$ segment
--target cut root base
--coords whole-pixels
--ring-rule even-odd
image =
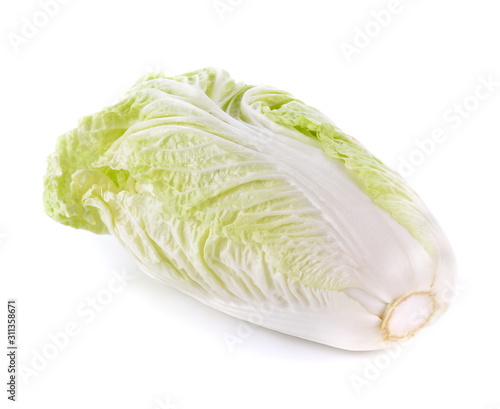
[[[403,340],[411,337],[425,327],[434,313],[436,305],[433,294],[429,292],[414,292],[397,300],[394,304],[389,305],[386,312],[381,326],[382,336],[385,341],[394,341]]]

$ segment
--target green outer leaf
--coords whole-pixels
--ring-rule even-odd
[[[323,150],[329,157],[340,160],[353,172],[375,204],[386,210],[399,223],[403,226],[424,246],[431,257],[436,258],[435,249],[437,244],[434,234],[435,229],[434,220],[419,197],[408,185],[400,175],[390,169],[362,146],[355,138],[351,137],[340,130],[327,118],[320,112],[287,94],[275,93],[281,100],[272,99],[273,105],[268,104],[266,97],[262,101],[262,113],[275,122],[284,126],[292,128],[309,137],[319,141]]]

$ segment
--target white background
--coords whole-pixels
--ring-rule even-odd
[[[1,32],[0,238],[1,304],[14,297],[19,301],[19,363],[32,370],[19,380],[18,401],[12,408],[118,408],[122,409],[199,408],[437,408],[500,409],[500,322],[499,219],[500,88],[498,84],[479,102],[474,95],[481,80],[500,81],[500,11],[498,1],[401,0],[383,28],[373,13],[388,10],[389,1],[359,1],[221,0],[230,7],[217,10],[212,0],[183,1],[163,0],[69,0],[44,21],[40,4],[34,0],[2,2],[0,12]],[[252,326],[211,309],[139,273],[131,259],[112,238],[60,226],[44,214],[41,196],[47,156],[54,150],[56,137],[77,125],[77,119],[110,104],[147,71],[159,69],[173,75],[208,66],[224,67],[237,80],[283,88],[329,115],[338,126],[355,137],[389,165],[397,169],[410,157],[415,165],[406,176],[442,224],[456,252],[459,268],[459,287],[453,307],[436,323],[390,357],[386,352],[355,353],[334,349]],[[434,144],[434,152],[418,153],[417,142],[430,138],[435,127],[444,129],[448,140]],[[104,293],[113,283],[120,291],[94,315],[89,314],[91,299]],[[51,338],[73,323],[79,333],[54,352]],[[6,407],[7,361],[1,352],[1,408]],[[34,19],[41,26],[31,38],[20,40],[24,24]],[[469,107],[461,120],[444,119],[465,103]],[[113,273],[128,272],[128,284],[117,287]],[[3,346],[6,332],[6,307],[2,307],[0,322]],[[224,335],[233,335],[242,341],[230,349]],[[359,47],[348,57],[342,49],[355,42]],[[45,363],[36,358],[42,352],[50,354]],[[353,380],[363,378],[366,382],[356,388]],[[362,39],[361,31],[369,30],[369,37]]]

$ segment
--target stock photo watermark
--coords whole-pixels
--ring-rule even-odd
[[[354,55],[359,55],[364,49],[368,48],[375,38],[377,38],[385,29],[389,27],[397,15],[401,14],[404,11],[406,3],[410,3],[412,0],[401,1],[399,0],[391,0],[387,3],[386,7],[376,11],[374,10],[371,11],[369,20],[365,22],[365,25],[354,27],[354,33],[350,41],[344,41],[340,43],[340,48],[344,57],[348,63],[351,63]]]
[[[106,286],[79,303],[74,310],[76,318],[69,321],[58,331],[50,331],[47,336],[48,340],[41,348],[33,349],[30,363],[27,365],[20,364],[19,368],[19,373],[24,384],[28,384],[43,371],[47,368],[52,361],[56,359],[63,350],[67,349],[73,339],[77,338],[96,318],[100,314],[108,308],[118,294],[122,293],[129,284],[134,279],[135,275],[128,271],[124,270],[119,272],[111,271],[113,277],[109,279]]]
[[[239,6],[245,1],[243,0],[214,0],[212,5],[220,20],[223,21],[226,19],[227,15],[232,13]]]
[[[37,2],[39,8],[28,17],[26,16],[22,17],[18,29],[7,33],[7,37],[11,46],[16,54],[20,51],[21,47],[27,45],[33,39],[47,26],[49,22],[59,14],[61,7],[69,3],[72,0],[41,0]]]
[[[167,396],[167,397],[160,398],[156,398],[154,403],[155,403],[154,409],[182,409],[181,406],[172,402],[171,398]]]
[[[396,342],[390,347],[381,351],[373,359],[365,359],[363,362],[363,367],[358,373],[354,373],[349,376],[349,380],[358,397],[373,384],[377,380],[381,377],[383,372],[388,369],[391,365],[401,354],[404,349],[413,343],[414,338],[412,337],[400,342]],[[440,303],[448,304],[461,295],[468,287],[460,283],[455,286],[448,282],[445,287],[445,291],[441,292],[437,299]],[[419,322],[427,316],[427,311],[423,310],[421,316],[417,313],[413,314],[409,319],[410,322]]]
[[[9,299],[7,302],[7,356],[8,365],[7,370],[8,375],[7,388],[7,398],[12,401],[16,401],[17,391],[17,377],[18,373],[17,364],[17,359],[18,355],[17,350],[18,347],[17,342],[17,300],[13,299]]]
[[[168,70],[162,64],[158,63],[152,63],[144,66],[143,69],[141,77],[143,77],[147,75],[159,75],[159,74],[168,72]],[[124,95],[120,95],[115,97],[110,101],[109,105],[113,106],[118,104],[124,100],[125,96]]]
[[[146,74],[158,74],[166,71],[162,65],[158,63],[153,63],[155,64],[149,64],[144,67],[144,70]]]
[[[399,155],[398,160],[397,171],[403,177],[408,178],[436,152],[439,146],[449,140],[451,131],[456,131],[464,125],[483,104],[495,94],[500,86],[500,81],[496,80],[492,74],[485,76],[479,76],[473,91],[462,99],[443,111],[441,116],[442,120],[442,125],[433,128],[427,138],[416,139],[414,142],[416,147],[410,151],[406,157]]]
[[[248,313],[247,317],[245,317],[245,321],[239,323],[236,327],[234,332],[227,332],[223,334],[224,341],[228,350],[231,354],[235,352],[237,347],[241,345],[253,335],[255,330],[254,326],[262,326],[266,319],[268,317],[272,316],[276,309],[275,305],[273,305],[272,301],[269,301],[258,307],[253,307]]]

